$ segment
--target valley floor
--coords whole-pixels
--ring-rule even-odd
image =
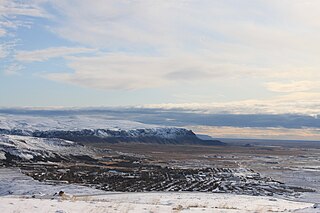
[[[0,168],[0,195],[0,212],[8,213],[43,212],[63,213],[82,212],[93,212],[97,213],[101,212],[129,212],[133,213],[154,212],[243,212],[320,212],[320,208],[314,208],[312,202],[296,202],[274,197],[254,196],[240,195],[221,193],[178,192],[167,192],[129,193],[107,192],[93,189],[81,186],[65,184],[48,184],[42,183],[20,173],[18,169]],[[60,190],[64,190],[65,194],[61,196],[56,194]]]

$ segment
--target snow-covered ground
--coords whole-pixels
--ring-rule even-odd
[[[88,194],[95,194],[104,193],[104,191],[82,186],[70,184],[58,184],[60,185],[52,184],[48,184],[40,182],[35,180],[31,177],[22,174],[18,168],[0,168],[0,196],[11,195],[15,195],[22,196],[20,195],[29,196],[35,195],[37,197],[50,197],[54,194],[60,191],[64,191],[69,194],[81,195]]]
[[[134,213],[155,212],[235,212],[299,212],[303,213],[314,212],[320,212],[320,208],[313,208],[314,203],[289,201],[280,198],[237,195],[231,194],[195,193],[173,193],[169,192],[165,193],[158,192],[152,193],[122,193],[112,192],[108,193],[86,187],[73,185],[48,185],[34,180],[20,173],[18,169],[12,169],[2,168],[0,171],[0,195],[0,211],[5,213],[46,212],[61,213],[66,212],[70,213],[75,212],[92,212],[96,213],[103,212],[119,212],[123,213],[128,212]],[[62,190],[66,193],[64,196],[58,196],[53,194]]]
[[[0,160],[6,158],[4,153],[9,153],[14,156],[18,157],[24,160],[28,160],[32,159],[36,157],[47,158],[59,156],[78,155],[89,155],[93,153],[88,148],[71,141],[53,138],[48,139],[44,138],[38,138],[25,136],[9,135],[0,135]]]
[[[302,213],[315,212],[320,212],[319,209],[312,207],[313,203],[302,203],[265,197],[259,197],[225,194],[195,193],[110,193],[105,195],[93,196],[95,195],[79,196],[73,196],[56,199],[46,199],[30,198],[15,196],[0,197],[0,211],[8,213],[43,212],[53,212],[57,213],[68,212],[82,213],[91,212],[97,213],[108,212],[115,212],[124,213],[129,212],[133,213],[156,212],[221,212],[229,213],[238,212],[298,212]]]

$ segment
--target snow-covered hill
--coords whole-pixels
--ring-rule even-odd
[[[33,195],[38,197],[45,198],[51,195],[51,198],[54,193],[61,191],[64,191],[70,194],[70,193],[79,195],[92,194],[100,194],[105,192],[97,189],[96,189],[78,185],[62,183],[58,184],[51,184],[44,182],[40,182],[27,175],[23,174],[20,169],[16,168],[0,168],[0,197],[8,195],[27,195],[31,196]]]
[[[58,160],[65,159],[71,156],[80,156],[93,154],[91,150],[84,146],[71,141],[53,138],[48,139],[46,138],[38,138],[25,136],[9,135],[0,135],[0,160],[10,161],[12,159],[22,160],[49,161],[53,161]]]
[[[137,122],[126,120],[117,120],[111,119],[106,116],[86,115],[57,116],[42,116],[20,115],[0,114],[0,129],[18,129],[28,131],[36,131],[34,130],[42,131],[55,130],[72,131],[86,129],[108,129],[115,130],[119,129],[124,130],[161,127],[160,126],[150,125],[145,124]]]
[[[15,135],[28,136],[46,138],[57,138],[80,142],[109,142],[113,143],[122,142],[164,143],[165,144],[194,144],[217,145],[224,145],[221,142],[212,140],[208,141],[199,139],[192,131],[183,128],[169,127],[164,127],[144,124],[136,122],[120,120],[111,120],[105,117],[79,115],[75,116],[44,117],[24,116],[0,115],[0,134]]]

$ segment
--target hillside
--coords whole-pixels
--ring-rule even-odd
[[[97,143],[104,142],[114,143],[123,142],[157,143],[162,144],[183,144],[206,145],[226,145],[218,140],[203,140],[199,138],[190,130],[182,128],[148,125],[136,122],[121,120],[112,120],[104,118],[92,116],[72,116],[44,117],[22,116],[16,116],[0,115],[0,134],[11,135],[29,136],[43,138],[58,138],[76,142],[89,143],[93,142]]]

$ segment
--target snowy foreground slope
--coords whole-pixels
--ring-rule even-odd
[[[11,135],[0,135],[0,160],[6,160],[6,158],[18,158],[21,160],[30,160],[45,161],[49,160],[53,161],[56,159],[60,159],[67,158],[70,156],[75,156],[88,155],[92,154],[91,150],[84,146],[78,144],[74,142],[60,139],[52,138],[48,139],[44,138],[39,138],[23,136]]]
[[[163,193],[159,192],[153,193],[118,193],[112,192],[108,193],[84,187],[72,185],[47,185],[34,180],[22,174],[16,169],[6,169],[4,168],[0,170],[0,195],[0,212],[12,213],[27,212],[53,212],[58,213],[69,212],[93,212],[97,213],[108,212],[130,212],[134,213],[155,212],[232,212],[300,212],[304,213],[313,212],[320,212],[318,208],[314,208],[313,203],[289,201],[277,198],[259,196],[251,196],[228,194],[196,193]],[[65,191],[65,195],[61,196],[53,195],[61,190]]]
[[[268,212],[297,212],[304,213],[319,212],[309,203],[301,203],[277,199],[271,199],[264,197],[255,197],[227,194],[181,193],[109,193],[109,194],[97,196],[92,195],[84,196],[72,197],[64,199],[38,199],[19,197],[0,197],[0,211],[8,213],[21,213],[30,212],[37,213],[50,212],[57,213],[72,212],[76,213],[80,212],[87,213],[91,212],[98,213],[112,212],[131,213],[143,213],[190,212],[211,212],[235,213],[246,212],[251,213],[255,212],[259,213]]]
[[[22,174],[18,168],[0,168],[0,200],[1,196],[14,195],[25,196],[29,196],[34,195],[38,197],[47,197],[54,194],[55,192],[64,191],[73,194],[81,195],[90,194],[95,194],[104,193],[102,191],[87,187],[76,185],[71,184],[51,185],[34,180],[33,178],[26,175]]]

